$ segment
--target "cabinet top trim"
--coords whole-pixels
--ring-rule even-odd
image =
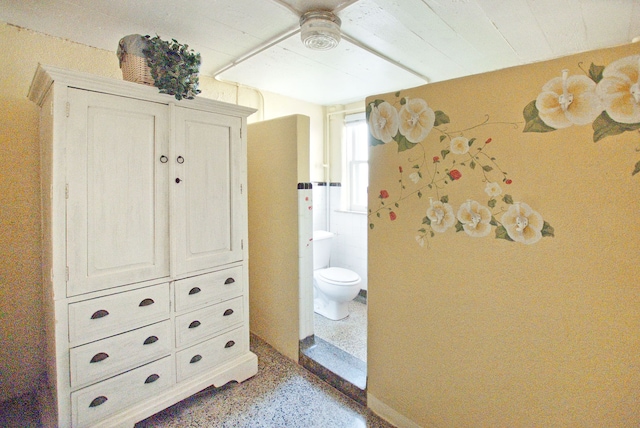
[[[95,75],[88,73],[70,70],[48,65],[38,64],[28,94],[29,99],[40,106],[54,82],[65,86],[100,92],[107,92],[112,94],[141,99],[164,104],[174,104],[178,106],[213,111],[220,110],[221,113],[238,115],[246,118],[257,110],[256,109],[215,100],[197,97],[191,100],[176,100],[172,95],[160,94],[156,87]]]

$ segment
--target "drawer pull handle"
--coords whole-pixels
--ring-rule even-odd
[[[143,307],[151,305],[155,303],[153,299],[149,298],[146,298],[140,302],[139,307]]]
[[[235,279],[233,278],[227,278],[224,283],[226,285],[235,283]]]
[[[145,381],[144,383],[147,384],[152,383],[158,380],[161,377],[157,374],[153,374],[149,376],[148,376]]]
[[[109,312],[105,310],[97,310],[91,317],[91,319],[98,319],[106,316],[109,315]]]
[[[193,295],[198,293],[202,290],[198,287],[196,287],[192,288],[189,292],[189,295]]]
[[[232,340],[228,341],[225,345],[225,348],[230,348],[234,346],[235,344],[236,343]]]
[[[228,316],[233,314],[234,313],[233,309],[227,309],[223,314],[223,316]]]
[[[191,358],[190,363],[191,364],[199,362],[202,358],[202,356],[198,354]]]
[[[100,362],[108,358],[109,356],[107,353],[101,352],[97,354],[93,356],[93,357],[90,361],[90,363],[95,363]]]
[[[157,336],[150,336],[144,341],[143,345],[146,345],[154,343],[158,341],[159,339],[158,340]]]
[[[96,407],[101,405],[107,401],[108,399],[107,397],[103,396],[98,396],[100,397],[96,397],[89,405],[89,407]]]
[[[163,154],[160,158],[160,162],[163,163],[167,163],[168,161],[168,157],[164,155]]]
[[[195,328],[201,325],[200,321],[196,320],[190,323],[188,328],[190,329]]]

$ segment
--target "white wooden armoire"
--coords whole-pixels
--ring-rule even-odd
[[[232,380],[241,382],[257,373],[257,357],[249,350],[248,265],[246,174],[246,119],[254,109],[200,98],[179,101],[153,87],[45,66],[38,66],[28,97],[40,106],[43,273],[46,338],[47,387],[41,388],[45,426],[74,427],[99,426],[129,426],[211,385],[220,386]]]

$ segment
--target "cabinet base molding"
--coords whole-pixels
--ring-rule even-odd
[[[136,423],[185,399],[211,386],[220,387],[232,381],[242,382],[257,374],[258,366],[258,360],[256,355],[250,352],[200,376],[174,385],[163,393],[138,403],[122,412],[101,421],[91,426],[98,428],[133,427]],[[41,422],[43,427],[49,427],[53,428],[57,426],[53,393],[44,383],[39,392],[39,400],[41,407]]]

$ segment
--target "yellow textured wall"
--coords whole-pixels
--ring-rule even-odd
[[[249,219],[250,324],[251,331],[265,340],[290,359],[298,361],[299,314],[299,275],[298,198],[297,183],[309,181],[309,118],[300,114],[248,125],[248,197]]]
[[[640,420],[640,259],[639,175],[631,175],[640,157],[640,138],[636,129],[594,141],[594,127],[606,132],[606,125],[590,116],[581,95],[585,79],[572,80],[572,76],[587,76],[591,65],[604,66],[631,56],[627,88],[638,81],[639,43],[499,71],[367,98],[367,105],[384,110],[376,100],[385,100],[399,113],[408,99],[424,99],[429,109],[447,114],[450,123],[437,123],[417,145],[399,138],[370,147],[369,283],[368,392],[375,400],[421,426],[635,426]],[[541,93],[544,84],[561,75],[563,68],[569,70],[569,89],[575,92],[572,120],[582,123],[548,132],[525,132],[523,109]],[[502,214],[519,202],[527,204],[547,222],[542,239],[530,244],[495,238],[500,226],[511,224]],[[494,216],[488,236],[474,237],[456,229],[458,210],[470,200],[477,201]],[[444,233],[423,222],[431,206],[429,198],[436,203],[443,198],[452,207],[456,220]],[[455,137],[475,138],[468,152],[450,147]],[[503,193],[492,198],[485,190],[488,182],[496,182]],[[540,218],[531,218],[530,225],[540,223]]]

